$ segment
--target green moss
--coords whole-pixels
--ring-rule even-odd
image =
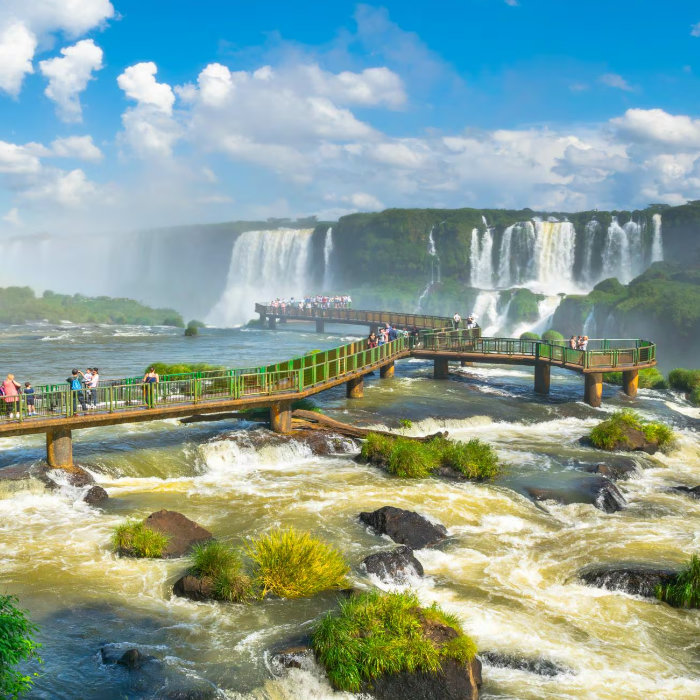
[[[121,555],[143,558],[156,558],[161,557],[169,541],[169,536],[147,527],[142,521],[128,520],[126,522],[116,527],[113,533],[112,540],[114,549]]]
[[[639,388],[643,388],[659,390],[668,388],[668,384],[663,375],[656,367],[652,367],[639,370]],[[611,372],[603,374],[603,380],[608,383],[621,386],[623,376],[622,372]]]
[[[312,644],[319,662],[323,665],[332,684],[336,689],[356,693],[371,687],[372,681],[384,675],[419,671],[435,674],[441,670],[443,660],[454,659],[461,663],[471,661],[476,653],[476,647],[471,639],[466,636],[454,617],[445,615],[437,608],[421,609],[414,592],[386,593],[371,591],[341,602],[338,612],[327,614],[313,632]],[[441,645],[430,638],[431,623],[445,624],[454,630],[456,637]]]
[[[539,334],[532,332],[525,332],[520,335],[520,339],[523,340],[539,340],[541,339]]]
[[[673,607],[690,608],[700,608],[700,556],[694,554],[687,565],[681,571],[671,583],[657,587],[656,591],[656,595],[659,600],[666,602]]]
[[[657,445],[661,448],[667,448],[671,446],[674,439],[673,431],[664,424],[645,421],[633,411],[626,410],[616,412],[593,428],[590,434],[590,438],[593,445],[601,449],[612,450],[621,445],[630,446],[625,430],[631,428],[643,432],[646,440]]]
[[[17,598],[13,596],[0,594],[0,697],[4,698],[13,699],[30,691],[33,685],[33,679],[39,674],[35,673],[28,674],[17,669],[17,665],[32,661],[42,663],[37,651],[42,645],[35,642],[33,636],[37,631],[37,627],[29,621],[26,611],[19,608]]]
[[[193,574],[201,578],[211,579],[216,599],[232,602],[243,602],[254,596],[253,585],[249,576],[244,573],[242,559],[240,553],[228,545],[219,541],[213,540],[194,547],[191,556],[192,563],[191,568]]]

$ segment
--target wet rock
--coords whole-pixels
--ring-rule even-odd
[[[45,464],[37,464],[32,467],[31,471],[34,476],[40,480],[48,487],[52,489],[60,488],[66,485],[81,488],[95,484],[94,477],[87,471],[83,468],[77,465],[70,468],[52,468]]]
[[[362,564],[368,574],[374,574],[384,581],[404,582],[412,576],[423,576],[424,571],[420,562],[414,557],[412,548],[406,546],[401,546],[391,551],[379,552],[368,556],[363,560]]]
[[[154,660],[155,657],[141,653],[138,648],[132,648],[124,652],[122,656],[118,659],[116,663],[129,669],[134,670],[140,669],[144,664]]]
[[[680,493],[696,499],[700,499],[700,485],[694,487],[682,486],[671,487],[669,491]]]
[[[478,654],[484,664],[501,668],[511,668],[524,671],[538,675],[551,677],[565,673],[570,673],[571,670],[550,660],[542,658],[531,658],[494,651],[483,651]]]
[[[676,578],[677,572],[671,569],[652,567],[641,564],[627,564],[625,565],[603,565],[587,567],[578,572],[579,578],[588,585],[611,590],[618,590],[631,594],[654,598],[656,586],[671,583]]]
[[[86,503],[93,506],[99,505],[104,501],[108,499],[108,495],[105,489],[98,485],[92,485],[84,495],[82,500]]]
[[[308,645],[297,645],[284,648],[275,653],[270,657],[270,661],[273,671],[280,672],[284,669],[297,668],[297,669],[308,668],[312,665],[314,656],[313,651]]]
[[[389,506],[385,506],[373,512],[360,512],[360,520],[373,528],[381,534],[386,534],[397,543],[407,545],[412,549],[420,549],[434,544],[446,538],[446,529],[443,525],[434,523],[415,512]]]
[[[583,503],[592,505],[605,512],[610,513],[618,511],[626,506],[626,501],[618,489],[608,478],[601,476],[595,476],[581,479],[577,479],[558,487],[525,487],[526,492],[536,501],[544,501],[551,500],[564,505],[569,505],[575,503]]]
[[[639,468],[637,464],[634,460],[627,458],[621,458],[613,460],[609,460],[604,463],[582,465],[583,470],[590,473],[598,474],[612,480],[623,480],[631,478],[639,474]]]
[[[317,429],[313,430],[295,430],[289,434],[278,434],[266,429],[255,429],[230,432],[222,437],[216,437],[214,441],[228,440],[234,442],[241,447],[256,450],[266,447],[295,443],[306,445],[315,456],[329,456],[352,453],[359,449],[359,441],[340,435],[330,430]]]
[[[207,578],[201,578],[187,574],[174,582],[173,591],[175,595],[197,601],[211,600],[213,597],[213,585],[211,579]]]
[[[191,551],[193,546],[213,539],[213,535],[196,523],[180,513],[174,511],[162,510],[148,516],[144,522],[148,528],[160,532],[169,536],[169,541],[163,553],[163,558],[174,558],[183,556]]]
[[[214,687],[203,681],[197,682],[190,680],[177,683],[169,683],[169,686],[161,689],[153,696],[155,700],[212,700],[215,698],[220,697]]]

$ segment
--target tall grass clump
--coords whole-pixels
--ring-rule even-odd
[[[643,388],[659,390],[668,388],[668,383],[661,372],[655,367],[639,369],[638,380],[638,384],[639,388]],[[623,381],[623,372],[609,372],[603,374],[603,380],[610,384],[621,386]]]
[[[388,461],[392,451],[395,442],[394,438],[376,433],[371,432],[367,436],[361,448],[361,457],[365,460],[371,463],[382,463]]]
[[[169,536],[148,528],[142,521],[128,520],[126,522],[116,527],[113,533],[112,540],[113,547],[119,554],[141,558],[156,558],[161,557],[169,541]]]
[[[691,608],[700,608],[700,556],[696,555],[692,555],[690,560],[686,567],[678,573],[674,581],[664,585],[657,586],[656,591],[656,595],[658,599],[665,602],[674,607]]]
[[[467,442],[461,442],[445,440],[441,452],[441,464],[452,468],[460,472],[470,479],[479,480],[491,479],[497,475],[501,469],[497,454],[491,445],[474,437]]]
[[[259,587],[261,596],[272,594],[282,598],[298,598],[311,596],[328,589],[340,589],[347,586],[347,577],[349,568],[342,555],[332,547],[307,533],[288,528],[284,530],[278,529],[252,540],[245,550],[253,563],[255,583]]]
[[[607,419],[603,421],[593,428],[590,434],[590,438],[593,445],[601,449],[612,450],[622,446],[631,446],[627,434],[627,430],[631,429],[643,432],[646,440],[657,445],[660,449],[670,447],[674,439],[674,432],[665,424],[646,421],[633,411],[624,410],[615,412]]]
[[[454,659],[460,663],[467,663],[473,659],[477,650],[472,640],[464,634],[456,618],[446,615],[436,607],[421,609],[414,592],[383,593],[378,591],[370,591],[343,601],[335,614],[329,613],[322,619],[313,633],[312,644],[317,657],[325,668],[330,681],[336,689],[356,693],[369,688],[374,680],[384,675],[420,671],[428,673],[439,673],[444,659]],[[431,639],[430,630],[436,625],[446,625],[454,630],[454,638],[442,643]]]
[[[670,386],[676,390],[683,391],[690,402],[694,405],[700,405],[700,369],[693,370],[678,368],[671,371],[668,378]]]
[[[212,583],[213,594],[216,599],[232,602],[242,602],[252,597],[253,593],[253,587],[250,577],[244,573],[240,553],[227,544],[214,540],[194,546],[191,555],[191,572],[196,576],[202,579],[209,579]]]
[[[412,440],[397,438],[392,446],[387,465],[389,472],[397,476],[405,478],[428,478],[440,463],[440,456],[430,443],[424,443]]]
[[[42,645],[34,641],[33,636],[37,629],[28,619],[25,611],[19,608],[17,598],[9,595],[0,595],[0,697],[15,699],[32,689],[33,679],[39,674],[35,673],[28,675],[16,669],[18,664],[32,660],[42,663],[37,650]]]

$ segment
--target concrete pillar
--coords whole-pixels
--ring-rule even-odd
[[[602,400],[602,373],[595,372],[597,373],[588,373],[584,374],[585,385],[584,392],[584,401],[593,407],[600,407]]]
[[[448,359],[444,358],[436,358],[434,361],[434,379],[447,379],[449,372],[449,364]]]
[[[638,376],[638,369],[623,371],[622,376],[622,384],[625,394],[631,397],[635,397],[637,394],[639,377]]]
[[[260,315],[260,326],[261,328],[265,328],[266,324],[266,314],[261,312]]]
[[[395,366],[393,361],[380,367],[380,378],[392,378],[395,374]]]
[[[362,398],[364,393],[364,381],[362,376],[349,380],[346,384],[346,394],[347,398],[354,398],[352,399]]]
[[[535,365],[534,382],[534,392],[540,394],[545,395],[549,393],[550,387],[550,365],[548,364],[540,363]]]
[[[325,329],[325,324],[323,319],[316,319],[315,325],[316,327],[316,332],[319,333],[323,333]]]
[[[270,408],[270,419],[271,429],[277,433],[291,433],[292,410],[290,401],[282,402],[274,403]]]
[[[73,468],[72,437],[70,429],[60,428],[56,428],[46,432],[46,459],[50,467],[55,468]]]
[[[276,329],[276,318],[273,316],[269,316],[268,319],[268,328],[272,330]]]

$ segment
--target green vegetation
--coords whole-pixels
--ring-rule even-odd
[[[532,332],[525,332],[520,335],[520,339],[523,340],[539,340],[541,339],[539,334]]]
[[[555,330],[551,329],[546,331],[542,335],[542,340],[549,342],[559,342],[564,340],[564,336],[559,332]]]
[[[468,478],[478,480],[490,479],[497,475],[501,468],[497,455],[490,445],[477,439],[461,442],[438,438],[426,442],[422,442],[402,437],[393,437],[370,432],[361,448],[361,457],[368,462],[385,466],[390,473],[403,478],[427,478],[442,466],[458,471]]]
[[[660,390],[668,388],[668,384],[663,375],[656,367],[639,369],[639,388],[644,388]],[[616,385],[622,385],[622,372],[611,372],[603,374],[603,380],[608,383]]]
[[[402,428],[408,429],[412,428],[413,424],[411,420],[409,419],[402,419],[398,422]]]
[[[688,399],[693,405],[700,406],[700,369],[691,370],[678,368],[670,371],[668,380],[671,387],[678,390],[685,392]]]
[[[352,597],[340,603],[338,612],[327,614],[315,629],[312,644],[318,660],[325,668],[330,681],[336,689],[356,693],[371,686],[372,681],[384,675],[418,671],[433,673],[441,671],[443,660],[452,659],[463,665],[473,659],[477,651],[474,642],[466,636],[455,617],[444,613],[438,607],[420,608],[417,597],[413,592],[389,593],[372,591]],[[451,628],[451,633],[443,627]]]
[[[174,310],[165,308],[155,309],[130,299],[122,298],[111,298],[106,296],[88,297],[79,294],[71,295],[62,295],[46,290],[40,298],[28,287],[0,288],[0,323],[22,323],[28,321],[47,320],[53,324],[64,320],[79,323],[150,325],[160,325],[184,327],[183,318]]]
[[[253,597],[254,589],[250,577],[244,574],[242,560],[239,552],[226,544],[215,540],[197,545],[193,548],[191,555],[192,564],[191,569],[192,574],[200,578],[211,580],[215,599],[231,602],[243,602]]]
[[[162,379],[166,376],[170,375],[187,374],[199,372],[211,372],[220,371],[225,374],[226,369],[224,366],[212,365],[205,363],[181,363],[169,364],[161,362],[157,362],[149,365],[143,370],[145,374],[152,366]]]
[[[533,323],[537,321],[539,317],[539,303],[545,298],[544,295],[536,294],[525,288],[519,288],[512,291],[510,298],[506,302],[508,309],[506,322],[509,326],[513,327],[523,323]],[[504,292],[499,297],[499,312],[501,312],[500,306],[504,298]]]
[[[205,325],[202,321],[192,320],[188,322],[186,329],[185,327],[184,335],[188,337],[193,337],[198,335],[200,327],[204,329]]]
[[[627,432],[631,429],[641,431],[648,442],[655,444],[660,448],[669,448],[674,440],[674,434],[670,428],[664,424],[646,421],[633,411],[625,410],[616,412],[593,428],[590,435],[591,442],[598,448],[609,450],[618,449],[622,446],[631,446]]]
[[[0,594],[0,698],[14,699],[32,689],[33,679],[38,673],[27,675],[17,670],[16,666],[22,662],[33,660],[42,663],[37,650],[41,645],[33,640],[33,636],[37,631],[37,627],[30,622],[25,611],[19,608],[17,598],[13,596]]]
[[[278,529],[252,540],[246,550],[254,564],[256,584],[259,588],[261,597],[271,594],[284,598],[296,598],[307,597],[329,589],[340,589],[346,586],[349,567],[340,553],[332,547],[307,533],[303,533],[290,528],[285,530]]]
[[[665,602],[674,607],[691,608],[700,608],[700,556],[694,554],[684,569],[676,576],[675,580],[668,584],[657,586],[656,591],[656,595],[658,599]]]
[[[147,527],[142,521],[129,520],[115,528],[112,538],[113,547],[121,555],[143,558],[156,558],[161,557],[169,541],[169,536]]]

